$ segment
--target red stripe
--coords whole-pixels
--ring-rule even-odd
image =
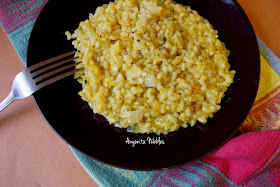
[[[277,87],[271,92],[264,97],[258,100],[253,104],[256,105],[261,102],[267,99],[268,98],[280,89],[280,85]]]
[[[275,104],[276,104],[280,105],[280,92],[274,96],[266,102],[256,108],[250,112],[246,120],[241,127],[241,131],[245,132],[252,131],[268,130],[273,129],[274,126],[275,128],[276,122],[280,120],[280,109],[275,106]],[[252,122],[249,121],[251,120]]]
[[[151,179],[147,185],[147,187],[151,186],[158,178],[163,171],[158,171],[155,176]]]
[[[39,14],[43,7],[43,5],[49,0],[34,0],[30,1],[14,2],[14,4],[8,3],[7,1],[2,3],[0,6],[0,20],[4,29],[6,33],[10,33],[28,22],[36,18]],[[34,7],[36,3],[39,3],[39,6],[34,8]]]

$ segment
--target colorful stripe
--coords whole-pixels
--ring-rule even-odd
[[[158,183],[162,178],[167,171],[168,170],[163,170],[165,171],[160,171],[156,173],[158,174],[156,178],[156,176],[151,179],[150,180],[149,185],[148,183],[147,187],[156,187]]]
[[[154,187],[154,186],[160,179],[163,173],[167,172],[165,171],[166,172],[162,171],[158,171],[155,176],[151,179],[147,185],[147,187]]]
[[[280,151],[280,147],[279,147],[268,161],[264,164],[262,168],[252,176],[250,177],[252,178],[257,175],[258,175],[272,165],[276,163],[277,163],[277,162],[280,158],[280,153],[279,155]]]
[[[271,71],[270,76],[274,77],[266,77],[267,81],[273,81],[271,82],[265,82],[266,85],[269,84],[271,89],[273,86],[273,90],[256,101],[255,102],[249,114],[240,129],[244,133],[249,132],[278,129],[280,128],[280,90],[279,79],[278,75],[280,75],[280,61],[274,53],[262,42],[260,38],[257,38],[261,53],[267,62],[261,62],[263,63],[267,63],[271,66],[266,66],[273,69],[265,69],[266,67],[262,65],[262,70]],[[262,91],[264,88],[261,87],[262,83],[260,85],[259,91]],[[275,74],[273,70],[276,72]],[[263,78],[265,77],[260,77]]]
[[[280,60],[266,45],[258,36],[257,39],[259,47],[261,53],[268,62],[273,69],[278,73],[279,76],[280,74]]]
[[[237,186],[237,183],[236,185],[233,181],[229,180],[231,179],[229,178],[222,172],[217,168],[211,165],[206,163],[206,162],[201,161],[197,161],[203,163],[205,165],[210,168],[215,172],[219,174],[227,183],[233,186]]]
[[[254,104],[252,108],[252,110],[256,109],[257,108],[269,100],[274,97],[278,94],[279,94],[280,88],[280,86],[277,87],[271,92],[265,96],[258,100],[254,102]]]
[[[165,171],[165,172],[160,171],[152,178],[150,182],[147,186],[151,187],[170,186],[175,186],[173,187],[180,186],[237,186],[236,184],[229,179],[226,175],[216,168],[202,161],[197,161],[175,169],[170,169]]]
[[[243,133],[245,132],[249,132],[267,130],[279,129],[279,125],[278,121],[280,121],[280,86],[278,86],[275,90],[257,102],[256,103],[257,107],[253,107],[251,111],[243,124],[240,129]]]
[[[245,181],[244,180],[243,186],[253,186],[251,187],[260,186],[280,186],[280,148],[278,148],[278,149],[269,161],[255,174]]]
[[[9,0],[5,0],[1,2],[0,7],[1,12],[0,13],[0,21],[6,33],[8,34],[24,25],[30,21],[37,18],[37,17],[48,0],[41,0],[21,1],[13,1],[13,3],[12,4]]]
[[[8,34],[7,35],[15,48],[20,58],[25,66],[26,66],[27,48],[28,47],[21,47],[23,46],[27,46],[29,41],[31,31],[36,20],[34,19],[24,25],[15,30]]]
[[[82,154],[76,150],[69,146],[69,147],[75,154],[78,159],[78,160],[88,173],[99,185],[99,186],[114,187],[130,186],[135,187],[147,186],[153,178],[161,178],[162,174],[167,171],[165,170],[161,172],[163,173],[156,171],[136,171],[123,169],[110,166],[99,162],[89,158]]]

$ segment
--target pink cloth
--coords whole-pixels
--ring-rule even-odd
[[[258,187],[263,187],[280,186],[280,130],[268,130],[270,131],[253,132],[249,132],[232,139],[223,146],[220,149],[199,161],[194,162],[178,168],[160,171],[158,171],[154,177],[150,181],[147,186],[154,186],[158,187],[167,186],[215,186],[219,187],[222,186],[235,186]]]
[[[251,132],[241,135],[231,140],[217,151],[208,156],[201,160],[216,167],[234,182],[237,184],[250,184],[250,179],[259,175],[263,175],[269,168],[268,178],[270,183],[280,187],[280,165],[279,161],[280,151],[280,130],[270,130],[272,131]],[[258,180],[255,180],[256,184],[258,183]]]

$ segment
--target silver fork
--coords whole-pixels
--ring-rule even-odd
[[[76,58],[72,56],[76,51],[72,51],[67,53],[49,59],[38,63],[32,66],[17,74],[13,82],[11,91],[8,95],[0,104],[0,111],[2,110],[13,101],[16,99],[22,99],[27,97],[31,95],[38,90],[52,83],[70,75],[81,69],[69,69],[79,63],[69,63]],[[62,74],[58,74],[63,71],[64,71],[68,70]],[[59,60],[63,61],[52,63]],[[62,59],[67,57],[66,61]]]

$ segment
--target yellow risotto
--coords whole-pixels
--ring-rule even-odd
[[[181,127],[194,126],[197,121],[206,124],[208,117],[212,118],[214,113],[221,109],[220,103],[227,89],[233,82],[235,71],[230,69],[228,58],[230,52],[226,49],[225,44],[218,39],[218,33],[209,22],[189,7],[178,4],[171,0],[117,0],[96,8],[95,14],[89,14],[89,19],[82,21],[73,34],[66,32],[68,39],[73,39],[73,45],[77,50],[76,55],[81,63],[76,67],[85,69],[76,73],[75,77],[82,85],[82,89],[79,93],[83,100],[89,103],[95,113],[105,116],[108,121],[118,127],[125,128],[136,133],[161,133],[165,134],[177,130]]]

